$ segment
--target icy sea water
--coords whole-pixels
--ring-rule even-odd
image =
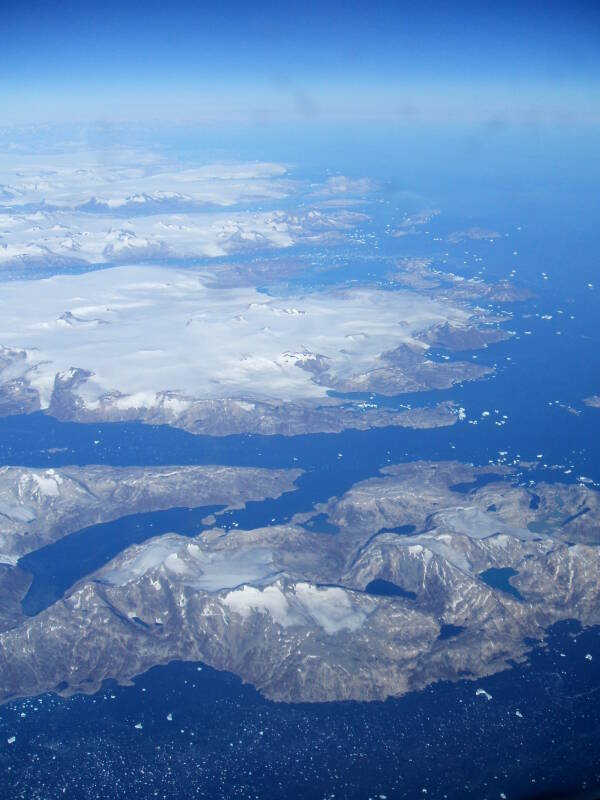
[[[535,649],[527,662],[488,678],[455,684],[441,683],[399,699],[381,703],[279,704],[269,702],[229,673],[220,673],[200,664],[177,662],[150,670],[127,687],[107,685],[97,695],[62,699],[52,694],[16,702],[0,709],[0,796],[33,800],[61,797],[90,800],[98,798],[241,798],[317,800],[328,798],[430,798],[434,800],[469,798],[596,798],[600,792],[600,752],[595,734],[600,728],[600,705],[596,702],[600,680],[600,628],[581,632],[577,623],[567,622],[553,627],[546,647]]]

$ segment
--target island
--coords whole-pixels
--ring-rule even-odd
[[[502,466],[475,467],[457,462],[420,462],[386,466],[377,476],[354,484],[347,492],[281,523],[248,530],[213,528],[191,537],[169,532],[128,548],[94,573],[83,578],[47,609],[0,634],[0,686],[2,701],[51,690],[64,694],[97,691],[108,678],[125,682],[154,665],[180,660],[199,661],[236,674],[276,701],[378,700],[398,696],[441,680],[480,679],[524,659],[533,641],[542,641],[550,625],[573,617],[585,625],[600,624],[600,557],[598,530],[599,492],[584,483],[529,483],[529,476]]]

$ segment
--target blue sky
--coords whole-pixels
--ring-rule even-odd
[[[198,2],[24,2],[2,9],[3,44],[0,56],[0,81],[4,122],[54,122],[98,119],[200,121],[349,117],[395,117],[444,120],[512,118],[522,121],[597,121],[600,78],[600,4],[591,2],[545,3],[340,2],[266,3],[233,2],[210,5]]]

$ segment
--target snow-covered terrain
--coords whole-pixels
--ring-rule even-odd
[[[119,264],[167,258],[190,259],[214,257],[256,249],[286,248],[296,243],[318,243],[353,229],[368,217],[344,208],[344,202],[336,209],[302,208],[298,211],[274,207],[302,190],[301,184],[289,178],[286,165],[262,162],[192,166],[169,160],[156,154],[118,151],[108,160],[105,154],[82,150],[63,154],[52,154],[45,157],[13,154],[10,159],[0,157],[0,267],[49,269],[100,264]],[[372,187],[368,180],[350,181],[341,175],[308,194],[318,200],[321,195],[335,196],[369,192]]]
[[[270,211],[192,212],[141,214],[127,218],[114,216],[114,212],[99,214],[78,214],[71,212],[38,210],[31,213],[0,213],[0,266],[47,268],[51,267],[130,263],[168,258],[177,259],[211,258],[258,249],[287,248],[298,243],[319,243],[327,236],[351,229],[365,218],[362,214],[347,211],[327,213],[315,210],[299,214],[278,210]]]
[[[104,209],[137,208],[158,203],[171,204],[182,202],[226,207],[250,200],[282,199],[293,188],[285,165],[267,162],[221,163],[187,166],[153,152],[119,148],[109,153],[87,149],[69,149],[65,152],[43,154],[11,153],[0,157],[0,204],[17,210],[37,205],[73,210],[81,208],[90,212]]]
[[[385,365],[381,355],[406,344],[422,355],[428,349],[417,337],[425,331],[448,321],[457,326],[468,324],[471,313],[459,305],[410,292],[391,292],[370,288],[323,292],[290,298],[272,297],[251,288],[218,288],[201,271],[178,271],[157,267],[122,267],[75,276],[58,276],[33,282],[13,282],[2,287],[0,346],[26,352],[24,357],[9,358],[0,376],[2,383],[22,378],[38,392],[42,409],[50,404],[57,374],[65,381],[75,377],[73,370],[84,370],[90,375],[77,381],[76,395],[87,408],[94,409],[109,392],[111,405],[123,409],[168,404],[176,414],[184,410],[194,398],[265,398],[285,401],[326,397],[328,386]]]

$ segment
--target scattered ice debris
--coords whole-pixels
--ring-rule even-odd
[[[486,417],[490,416],[490,412],[488,411],[483,411],[481,415],[482,417]]]
[[[478,688],[475,693],[476,696],[484,696],[488,701],[492,699],[492,695],[490,694],[482,688]]]
[[[140,722],[134,725],[135,729],[137,729],[141,730],[143,728],[143,724]]]
[[[466,409],[463,407],[459,407],[457,415],[459,420],[463,420],[466,419]]]
[[[10,744],[14,744],[16,740],[16,736],[12,736],[7,739],[7,743]]]

